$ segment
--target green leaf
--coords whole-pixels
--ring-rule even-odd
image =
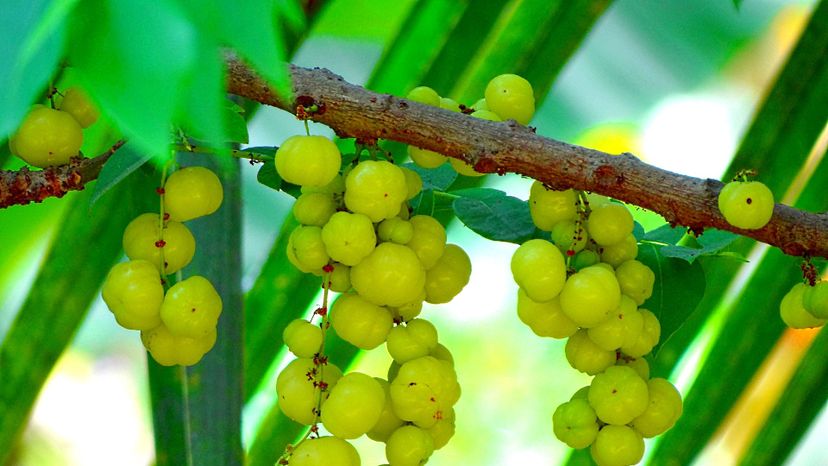
[[[275,154],[278,148],[279,147],[261,146],[255,147],[249,147],[241,150],[241,152],[245,152],[257,155],[258,157],[263,159],[267,159],[271,161],[275,159]]]
[[[284,39],[276,30],[278,8],[272,0],[250,0],[242,2],[227,0],[179,0],[179,4],[186,9],[197,25],[200,33],[212,36],[216,43],[231,47],[262,76],[274,86],[281,95],[288,96],[292,94],[286,61],[287,53]]]
[[[419,194],[409,201],[410,206],[412,210],[412,215],[433,215],[435,208],[435,194],[433,189],[423,189]]]
[[[259,275],[245,298],[245,323],[244,346],[245,370],[244,375],[245,401],[249,400],[260,384],[271,363],[283,346],[282,331],[290,321],[303,315],[319,292],[322,279],[311,274],[304,274],[294,267],[286,257],[286,251],[289,235],[298,224],[291,215],[282,224],[279,234]]]
[[[160,0],[152,3],[152,7],[130,0],[82,0],[75,12],[70,40],[73,46],[69,48],[69,58],[85,88],[138,148],[160,161],[168,160],[171,154],[167,151],[172,120],[182,99],[181,89],[198,65],[199,38],[196,31],[180,9],[169,0]],[[163,40],[164,46],[157,46],[158,40]]]
[[[232,117],[233,112],[226,110],[229,101],[225,97],[225,79],[224,64],[221,55],[214,44],[201,38],[197,43],[195,49],[197,56],[198,67],[191,69],[182,82],[182,102],[178,110],[175,120],[181,122],[188,136],[195,138],[222,155],[228,155],[229,149],[225,143],[231,140],[228,135],[229,121],[224,121],[228,117]],[[246,142],[246,130],[243,136],[244,140],[239,142]]]
[[[180,366],[170,367],[160,366],[147,354],[148,375],[150,396],[152,403],[152,418],[156,452],[155,465],[160,466],[169,466],[177,464],[191,464],[186,460],[191,454],[188,435],[189,420],[187,416],[187,378],[186,369]],[[183,459],[184,463],[178,463]]]
[[[157,464],[181,465],[188,464],[207,465],[243,465],[244,461],[241,439],[242,377],[242,352],[238,350],[243,331],[241,280],[241,199],[239,161],[220,171],[219,160],[196,155],[185,154],[178,157],[183,165],[205,165],[218,173],[224,188],[224,200],[220,209],[213,214],[188,222],[198,245],[198,251],[191,264],[184,269],[184,276],[202,275],[211,281],[222,299],[223,309],[218,326],[218,338],[214,347],[198,364],[183,370],[179,367],[164,368],[153,365],[150,371],[155,431]]]
[[[94,207],[88,208],[92,193],[91,189],[67,197],[68,206],[53,243],[22,307],[0,347],[0,364],[3,380],[0,388],[0,463],[4,463],[23,427],[39,391],[65,348],[69,343],[86,315],[89,306],[96,297],[108,270],[121,254],[121,235],[128,222],[151,206],[148,201],[155,201],[153,181],[141,172],[135,172],[125,181],[113,189],[113,195],[102,198]]]
[[[646,233],[643,226],[637,221],[634,221],[633,232],[633,236],[635,237],[636,241],[640,241],[645,235]]]
[[[763,424],[762,428],[755,437],[749,449],[742,459],[742,464],[761,465],[773,465],[784,464],[792,451],[803,437],[828,401],[828,357],[828,332],[822,330],[817,336],[802,359],[775,406]]]
[[[10,160],[11,156],[9,145],[7,139],[0,141],[0,169],[4,168],[7,161]]]
[[[642,240],[646,242],[650,242],[663,245],[676,245],[684,236],[687,228],[676,226],[676,227],[666,224],[658,228],[650,231],[645,234]]]
[[[0,41],[0,139],[4,138],[16,129],[27,112],[32,102],[43,97],[40,93],[46,90],[50,79],[61,57],[66,32],[65,21],[66,11],[71,7],[72,1],[35,0],[31,1],[4,2],[3,13],[0,17],[0,31],[3,31],[4,40]]]
[[[814,8],[810,21],[747,132],[739,149],[722,179],[729,180],[741,169],[753,168],[759,172],[758,178],[778,196],[782,196],[793,177],[797,174],[828,119],[828,60],[823,59],[828,48],[828,2],[822,0]]]
[[[249,137],[244,108],[229,99],[225,99],[223,108],[221,110],[227,130],[225,142],[244,144],[249,143]]]
[[[282,185],[282,180],[276,169],[275,161],[268,161],[262,164],[262,165],[257,173],[257,178],[258,182],[275,190],[280,190]]]
[[[475,53],[469,56],[468,67],[459,76],[450,94],[464,101],[472,102],[482,96],[488,81],[496,75],[504,73],[515,73],[524,77],[533,85],[537,103],[541,102],[560,70],[580,44],[587,32],[610,4],[612,0],[589,1],[585,0],[571,1],[526,0],[521,2],[511,3],[504,10]]]
[[[458,76],[463,76],[469,64],[469,60],[458,60],[457,57],[473,57],[485,42],[487,37],[504,15],[508,15],[508,7],[511,2],[504,0],[469,0],[468,5],[455,25],[451,28],[450,33],[429,70],[421,80],[422,84],[429,86],[442,93],[449,95],[457,80]],[[462,102],[471,105],[474,101]]]
[[[652,269],[655,275],[655,282],[652,295],[642,306],[655,314],[661,325],[661,336],[659,347],[670,338],[696,309],[704,294],[706,284],[704,271],[699,263],[689,263],[685,261],[663,255],[663,251],[666,247],[660,248],[651,244],[644,243],[639,246],[639,253],[637,259]],[[659,351],[655,348],[654,355]]]
[[[704,256],[713,256],[722,255],[722,250],[728,247],[741,236],[727,231],[712,229],[707,229],[696,241],[702,246],[701,248],[689,247],[681,245],[666,245],[662,247],[660,252],[663,256],[676,258],[684,260],[691,264],[698,258]]]
[[[440,0],[419,0],[411,7],[410,12],[390,46],[385,50],[366,86],[375,91],[401,95],[417,84],[431,67],[438,53],[443,46],[457,20],[465,9],[464,2]]]
[[[133,144],[128,142],[113,154],[103,167],[94,186],[93,193],[90,200],[90,206],[94,206],[99,200],[104,195],[133,172],[141,167],[149,160],[149,156],[136,151]]]
[[[430,169],[423,168],[414,163],[409,162],[402,165],[418,173],[422,179],[424,191],[429,189],[441,191],[447,190],[458,177],[457,173],[447,162],[436,168]]]
[[[535,226],[530,215],[528,205],[525,201],[507,195],[501,191],[489,188],[470,188],[451,192],[451,194],[459,196],[453,203],[454,211],[458,219],[471,229],[485,238],[492,240],[511,242],[519,244],[532,237],[535,230]]]

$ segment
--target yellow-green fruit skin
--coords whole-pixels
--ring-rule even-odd
[[[434,266],[442,255],[445,249],[447,236],[445,229],[435,218],[425,215],[416,215],[409,220],[413,228],[413,233],[412,237],[405,245],[415,252],[426,270]]]
[[[434,451],[434,443],[430,434],[425,430],[413,425],[407,425],[399,428],[392,433],[388,439],[386,445],[386,457],[389,462],[389,466],[420,466],[424,464]]]
[[[564,287],[566,280],[566,268],[564,259],[559,249],[550,242],[540,239],[533,239],[523,243],[513,254],[510,265],[514,280],[526,293],[534,301],[543,302],[551,300],[559,294]]]
[[[379,382],[367,375],[359,372],[352,372],[343,376],[333,388],[322,406],[321,420],[325,428],[335,436],[346,439],[354,439],[368,432],[379,420],[385,405],[385,392]]]
[[[807,312],[819,319],[828,319],[828,281],[820,281],[812,287],[808,286],[804,291],[802,297],[802,303]]]
[[[454,244],[447,244],[443,253],[434,266],[427,270],[425,283],[426,301],[433,304],[440,304],[450,302],[468,284],[472,269],[472,265],[469,257],[461,247]]]
[[[340,296],[334,303],[331,309],[331,320],[334,329],[341,338],[359,348],[367,350],[375,348],[386,341],[388,335],[393,325],[393,318],[387,308],[372,303],[355,293],[348,293]]]
[[[182,222],[211,214],[219,208],[223,200],[223,187],[217,175],[212,171],[204,167],[193,166],[184,168],[173,173],[167,180],[164,187],[165,194],[164,199],[165,212],[169,214],[172,220]]]
[[[405,98],[422,104],[436,107],[440,107],[441,102],[441,98],[435,90],[427,86],[418,86],[409,91]]]
[[[609,246],[617,244],[621,242],[633,231],[634,225],[634,221],[629,211],[624,205],[613,203],[606,203],[606,204],[594,206],[590,215],[587,225],[589,237],[601,246]]]
[[[70,114],[79,124],[83,128],[87,128],[96,122],[100,115],[98,108],[94,105],[86,94],[81,88],[73,87],[66,91],[60,106],[60,109]]]
[[[481,173],[476,171],[472,166],[461,160],[454,158],[448,158],[450,164],[455,171],[459,174],[464,176],[475,177],[480,177],[485,175],[485,173]]]
[[[648,405],[648,385],[633,368],[626,366],[611,366],[593,378],[588,395],[588,400],[600,420],[608,424],[623,425],[628,423],[643,413]]]
[[[319,350],[323,341],[323,333],[320,327],[304,319],[299,318],[292,321],[285,328],[282,335],[282,338],[285,344],[292,353],[298,357],[307,358],[313,357]]]
[[[743,182],[735,181],[726,184],[719,193],[718,200],[718,207],[727,222],[738,228],[745,229],[758,229],[764,227],[772,217],[774,205],[774,196],[768,187],[757,181]]]
[[[431,351],[435,348],[438,342],[438,338],[437,331],[433,324],[423,319],[412,319],[404,326],[400,325],[392,328],[388,335],[386,343],[386,347],[389,354],[397,363],[401,364],[417,358],[429,355]]]
[[[611,312],[619,306],[621,294],[619,285],[614,273],[599,264],[585,268],[569,277],[560,294],[560,301],[563,312],[574,322],[581,327],[588,328],[595,326],[607,319]]]
[[[615,271],[616,277],[622,293],[634,300],[637,305],[641,305],[652,296],[655,279],[655,274],[648,266],[636,260],[629,260],[620,264]]]
[[[12,137],[11,145],[15,150],[15,154],[30,165],[41,168],[69,163],[71,157],[78,156],[83,140],[82,128],[74,118],[67,112],[56,110],[43,106],[35,106],[25,118],[17,131]]]
[[[672,427],[681,415],[683,408],[681,396],[677,389],[668,380],[661,378],[655,378],[647,381],[649,397],[648,405],[645,411],[632,421],[631,425],[646,438],[651,438],[663,433]]]
[[[408,146],[407,151],[409,156],[414,163],[424,168],[436,168],[444,164],[448,158],[442,154],[413,146]]]
[[[328,138],[321,136],[313,136],[297,135],[289,138],[278,149],[275,156],[276,169],[281,178],[288,182],[301,186],[314,187],[322,187],[328,184],[336,177],[341,165],[341,155],[336,145]]]
[[[627,426],[612,425],[608,425],[603,427],[596,437],[595,441],[590,448],[590,454],[598,466],[628,466],[633,465],[639,462],[643,456],[645,446],[642,436],[634,429]]]
[[[148,260],[164,273],[169,274],[174,273],[189,264],[195,252],[195,240],[189,229],[181,223],[171,220],[167,221],[163,233],[163,260],[167,265],[162,271],[162,248],[157,243],[161,237],[159,230],[159,214],[146,213],[137,217],[128,224],[124,232],[122,243],[126,254],[130,259],[141,259]]]
[[[373,224],[366,215],[341,211],[333,214],[321,230],[321,239],[330,258],[349,266],[356,265],[375,249],[376,241],[376,236]]]
[[[531,186],[530,190],[529,203],[530,214],[536,226],[542,230],[547,231],[551,231],[555,224],[564,220],[574,220],[576,215],[576,195],[574,191],[570,190],[559,191],[546,189],[542,183],[535,181]]]
[[[143,344],[155,361],[164,366],[171,366],[175,365],[190,366],[199,362],[204,355],[211,350],[215,343],[218,334],[215,329],[200,338],[194,338],[175,335],[162,323],[153,329],[141,331],[141,339]]]
[[[161,307],[161,319],[173,334],[195,338],[201,338],[208,334],[216,328],[222,309],[222,300],[209,280],[201,276],[195,275],[175,284],[168,290]]]
[[[813,328],[822,326],[826,323],[826,319],[821,319],[816,317],[805,308],[803,304],[803,298],[810,286],[803,283],[798,283],[785,295],[780,303],[780,316],[784,323],[789,327],[797,329]]]
[[[513,119],[524,125],[528,124],[534,113],[534,107],[535,101],[532,86],[526,79],[514,74],[503,74],[494,78],[488,83],[484,93],[488,110],[492,111],[503,119]]]
[[[375,379],[381,386],[385,394],[385,402],[382,411],[378,420],[371,429],[367,432],[367,436],[373,440],[379,442],[385,442],[393,432],[403,424],[403,421],[394,413],[390,393],[390,385],[387,380],[375,377]]]
[[[151,263],[144,260],[134,260],[115,265],[110,271],[104,283],[102,290],[102,297],[119,324],[125,328],[135,330],[146,330],[156,327],[161,323],[160,314],[161,304],[165,296],[158,269]]]
[[[603,371],[614,364],[616,360],[616,352],[604,350],[598,346],[589,338],[587,329],[580,329],[567,340],[565,347],[565,356],[570,365],[575,369],[590,375],[595,375]]]
[[[378,305],[386,305],[396,307],[405,305],[415,301],[421,296],[425,285],[426,277],[426,272],[416,254],[408,247],[392,243],[381,243],[366,257],[358,264],[351,268],[351,282],[353,287],[365,299]]]
[[[572,448],[579,449],[585,448],[593,443],[598,433],[599,427],[596,414],[585,398],[574,398],[568,402],[562,404],[557,408],[553,414],[553,432],[557,438]]]
[[[361,460],[357,451],[351,444],[344,440],[337,437],[326,436],[317,438],[310,438],[302,442],[292,453],[289,464],[291,466],[361,466]]]
[[[344,200],[346,207],[353,212],[367,215],[373,223],[395,216],[399,213],[401,204],[406,200],[408,193],[408,188],[405,175],[400,168],[386,161],[376,161],[368,160],[360,163],[352,170],[348,174],[345,181],[346,185]]]
[[[318,392],[313,382],[318,382],[320,371],[316,371],[316,376],[314,380],[309,379],[308,374],[315,370],[314,360],[310,358],[297,358],[289,363],[277,376],[276,389],[280,409],[289,418],[301,424],[310,425],[317,419],[314,413],[318,399]],[[327,385],[327,389],[323,395],[323,401],[342,377],[342,371],[335,365],[328,363],[321,372],[321,378]]]
[[[531,329],[538,336],[560,339],[568,337],[574,334],[578,329],[577,325],[568,318],[563,312],[560,307],[560,303],[558,297],[546,302],[537,302],[528,297],[523,289],[518,288],[517,310],[518,318]]]

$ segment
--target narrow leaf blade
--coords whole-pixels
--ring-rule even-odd
[[[91,198],[90,203],[92,206],[104,195],[133,172],[149,161],[150,157],[136,150],[134,144],[127,143],[113,154],[103,167],[95,184]]]

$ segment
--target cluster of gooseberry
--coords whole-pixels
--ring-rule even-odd
[[[307,135],[288,138],[276,153],[276,169],[283,180],[302,187],[292,211],[300,225],[290,234],[286,255],[299,270],[321,276],[324,301],[309,320],[296,319],[284,329],[283,340],[295,357],[277,376],[278,407],[290,418],[311,428],[301,441],[288,447],[279,463],[300,466],[336,464],[346,466],[360,465],[359,453],[348,441],[365,435],[374,440],[386,443],[386,455],[390,466],[423,465],[434,451],[445,445],[454,433],[454,405],[461,394],[450,351],[438,342],[437,329],[428,321],[418,317],[424,301],[435,304],[449,302],[468,282],[472,268],[468,255],[458,245],[448,244],[444,227],[431,216],[411,215],[408,202],[422,189],[422,180],[416,172],[375,157],[348,165],[341,171],[342,159],[336,144],[324,137]],[[385,379],[358,372],[343,373],[324,355],[326,333],[330,325],[341,338],[359,348],[369,350],[384,344],[393,361]],[[341,293],[328,311],[329,292]],[[320,435],[320,424],[331,435]]]
[[[817,268],[807,259],[802,266],[804,282],[795,284],[783,298],[780,304],[780,317],[788,327],[799,329],[822,327],[828,320],[828,281],[817,281]]]
[[[519,318],[541,337],[568,338],[565,348],[566,358],[572,367],[594,377],[590,385],[577,391],[571,399],[558,407],[553,416],[553,430],[558,439],[575,449],[590,447],[591,455],[599,466],[618,466],[635,464],[643,457],[644,437],[655,437],[670,428],[682,413],[681,395],[668,380],[649,377],[649,366],[644,358],[660,339],[660,325],[655,315],[641,306],[652,294],[655,276],[651,269],[635,259],[639,250],[633,232],[634,222],[628,208],[605,197],[569,190],[555,192],[536,182],[531,187],[529,205],[533,221],[539,229],[549,232],[550,239],[532,239],[519,246],[512,257],[511,268],[515,281],[519,285],[517,311]]]
[[[9,142],[10,152],[19,157],[30,165],[41,168],[69,163],[72,157],[78,157],[83,140],[83,129],[92,125],[99,118],[99,111],[80,88],[72,87],[66,91],[57,109],[38,104],[33,106]]]
[[[123,247],[129,261],[116,264],[110,271],[103,285],[102,297],[122,328],[141,331],[141,341],[155,361],[164,366],[196,364],[214,345],[217,337],[216,327],[222,308],[221,298],[209,280],[197,275],[186,278],[167,288],[167,275],[179,273],[192,260],[195,250],[195,239],[184,222],[216,212],[223,199],[223,188],[216,174],[204,167],[187,167],[173,172],[158,190],[160,197],[160,213],[144,213],[132,220],[124,230]]]
[[[449,111],[469,113],[473,117],[491,121],[501,121],[512,119],[524,125],[530,121],[535,111],[533,90],[531,84],[525,79],[515,74],[503,74],[492,79],[487,85],[483,97],[470,107],[466,107],[447,97],[441,97],[434,89],[424,86],[416,87],[407,94],[407,99],[420,103],[441,108]],[[424,168],[435,168],[448,161],[459,174],[467,176],[483,176],[464,161],[414,146],[408,146],[408,154],[415,163]]]

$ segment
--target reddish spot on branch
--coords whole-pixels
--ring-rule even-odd
[[[103,154],[91,159],[75,158],[68,164],[54,167],[50,167],[37,171],[32,171],[25,167],[17,171],[0,170],[0,208],[4,208],[14,205],[25,205],[33,202],[38,203],[49,197],[62,197],[68,192],[83,189],[86,183],[97,178],[103,165],[126,141],[121,140],[115,144]]]

